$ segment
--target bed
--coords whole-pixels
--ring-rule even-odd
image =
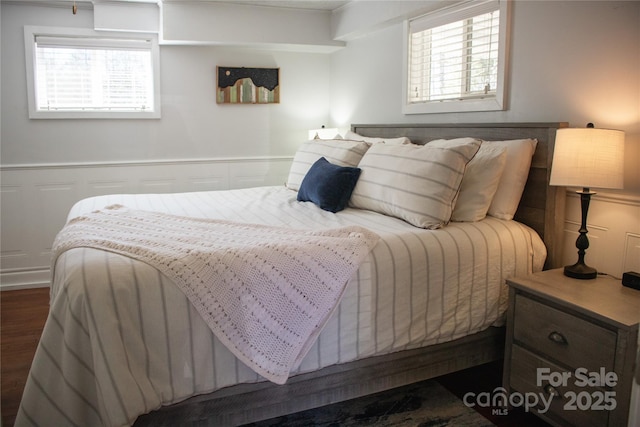
[[[247,224],[298,230],[369,230],[379,238],[363,255],[320,325],[282,377],[266,378],[247,362],[217,334],[185,290],[170,272],[109,248],[73,247],[57,255],[51,289],[51,310],[29,376],[16,424],[95,425],[190,425],[206,420],[214,425],[238,425],[316,407],[392,388],[496,360],[502,357],[504,341],[503,323],[506,306],[505,277],[560,265],[557,236],[563,223],[563,189],[548,186],[555,131],[565,123],[537,124],[373,125],[352,125],[351,134],[366,138],[367,147],[352,160],[363,169],[347,205],[337,213],[319,207],[319,203],[298,200],[298,194],[304,193],[306,176],[295,178],[294,169],[301,164],[297,154],[286,186],[197,193],[101,196],[80,201],[69,213],[69,219],[111,214],[105,208],[128,213],[151,212],[173,218]],[[471,137],[455,146],[456,155],[464,151],[471,160],[485,141],[536,140],[523,192],[512,220],[491,216],[475,221],[441,221],[414,215],[412,209],[394,210],[405,202],[384,203],[367,197],[367,185],[387,187],[397,177],[389,176],[376,183],[376,175],[389,164],[395,150],[412,150],[416,147],[390,148],[405,137],[412,142],[451,155],[450,141]],[[506,149],[495,153],[506,169]],[[459,204],[461,196],[459,179],[454,192]],[[372,143],[369,137],[383,138],[387,144]],[[148,223],[158,223],[159,217],[144,217]],[[377,167],[372,152],[383,161]],[[332,147],[347,141],[326,142]]]

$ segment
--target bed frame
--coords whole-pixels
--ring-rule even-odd
[[[182,402],[139,417],[134,426],[170,426],[201,422],[206,419],[209,425],[240,425],[326,405],[398,387],[497,360],[503,357],[504,329],[492,327],[485,331],[450,342],[419,349],[398,352],[328,367],[317,371],[292,377],[284,386],[268,382],[235,385],[206,395],[194,397]],[[532,227],[544,240],[548,253],[545,269],[561,266],[561,240],[564,217],[565,188],[548,186],[556,132],[558,128],[567,127],[566,123],[503,123],[498,124],[445,124],[367,125],[352,125],[352,131],[365,136],[399,137],[406,136],[414,143],[423,144],[433,139],[465,137],[469,136],[490,140],[505,140],[527,138],[536,138],[538,143],[523,196],[515,219]]]

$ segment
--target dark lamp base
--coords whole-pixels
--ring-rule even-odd
[[[580,263],[575,264],[570,266],[564,266],[564,274],[569,277],[582,280],[593,279],[597,278],[597,270],[584,264]]]

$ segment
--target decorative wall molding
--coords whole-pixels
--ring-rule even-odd
[[[596,194],[592,196],[592,200],[601,201],[610,203],[631,205],[632,206],[640,206],[640,195],[621,193],[606,192],[602,190],[599,193],[596,189]],[[576,199],[580,199],[580,196],[576,192],[571,190],[567,190],[567,197],[575,198]]]
[[[271,185],[285,185],[292,157],[273,157],[169,160],[114,163],[38,164],[8,165],[0,167],[0,188],[2,221],[0,263],[0,290],[49,286],[50,249],[55,236],[65,223],[68,212],[76,202],[87,197],[120,193],[161,193],[220,190]]]
[[[291,161],[293,156],[257,156],[255,157],[226,157],[208,158],[186,159],[143,160],[131,161],[109,162],[92,162],[60,163],[42,163],[6,165],[0,165],[0,172],[22,170],[62,169],[79,168],[112,167],[151,166],[183,165],[194,164],[229,163],[235,164],[236,163],[269,162]]]

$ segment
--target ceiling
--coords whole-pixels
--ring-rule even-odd
[[[280,7],[322,10],[334,10],[348,3],[350,1],[338,0],[205,0],[212,2],[222,2],[238,4],[255,5],[259,6]]]
[[[316,10],[334,10],[348,3],[348,0],[165,0],[163,1],[176,3],[193,1],[202,2],[214,2],[260,6],[277,7]],[[0,0],[2,2],[36,3],[45,4],[52,6],[63,6],[74,3],[91,3],[91,0],[23,0]],[[123,1],[151,3],[161,2],[164,0],[118,0]]]

